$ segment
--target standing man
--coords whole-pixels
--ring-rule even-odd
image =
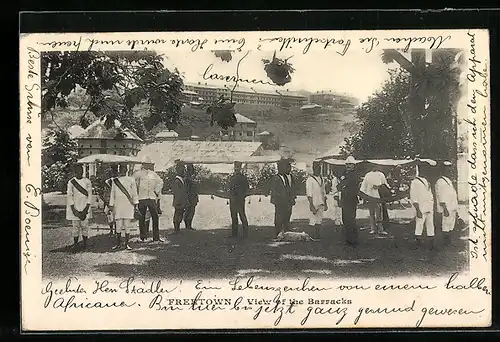
[[[435,234],[434,223],[434,201],[432,191],[429,183],[427,179],[419,175],[418,168],[417,166],[417,175],[410,185],[410,199],[415,209],[415,238],[417,246],[421,246],[424,225],[426,229],[426,235],[432,239],[431,245],[431,249],[435,247],[435,243],[434,238]]]
[[[450,162],[444,162],[441,168],[441,175],[437,180],[435,184],[435,190],[437,205],[436,210],[442,217],[442,231],[444,235],[444,241],[447,245],[451,243],[451,233],[454,229],[457,215],[458,215],[458,198],[457,193],[449,176],[451,170],[449,169],[451,164]]]
[[[133,177],[127,176],[127,164],[124,163],[119,165],[119,177],[113,179],[109,206],[113,209],[116,226],[117,235],[116,240],[116,245],[112,248],[115,250],[121,248],[121,238],[125,233],[125,243],[124,247],[128,250],[132,250],[129,245],[130,231],[130,223],[134,218],[134,214],[138,207],[139,199],[138,201],[137,186]]]
[[[243,238],[248,237],[248,222],[245,210],[245,199],[249,190],[249,183],[247,177],[242,172],[242,164],[238,161],[234,161],[234,172],[229,181],[230,190],[229,191],[229,200],[232,232],[230,237],[237,237],[238,233],[238,215],[241,221],[243,233]]]
[[[109,226],[110,226],[110,231],[109,235],[113,237],[116,233],[116,223],[114,218],[114,214],[109,205],[110,195],[112,187],[113,179],[118,176],[118,165],[114,164],[110,166],[111,172],[111,177],[104,182],[108,186],[105,190],[104,201],[104,210],[106,214]]]
[[[338,189],[339,181],[337,177],[333,174],[330,175],[331,183],[331,190],[333,197],[334,201],[331,207],[333,211],[334,222],[335,226],[340,226],[341,224],[341,215],[340,196],[340,192]]]
[[[313,227],[313,237],[317,239],[320,237],[321,226],[323,218],[323,214],[328,208],[326,195],[325,182],[321,174],[321,167],[318,161],[314,161],[312,165],[312,175],[309,176],[306,181],[306,193],[309,203],[309,207],[311,214],[309,225]]]
[[[172,205],[174,208],[173,222],[174,228],[174,234],[180,233],[180,225],[184,217],[184,214],[188,205],[188,196],[186,182],[184,178],[185,174],[185,167],[182,162],[178,161],[176,165],[176,176],[172,184],[171,188],[173,195],[173,200]]]
[[[358,177],[355,170],[355,160],[352,156],[348,156],[346,160],[346,166],[345,173],[340,178],[338,188],[341,195],[341,199],[340,203],[342,210],[342,214],[343,234],[347,245],[352,246],[356,246],[358,242],[358,230],[356,224],[356,216],[357,206],[359,202],[358,195],[359,187]]]
[[[74,168],[74,177],[69,180],[67,184],[67,200],[66,219],[72,221],[73,244],[73,248],[78,247],[79,236],[81,233],[83,241],[83,248],[87,248],[87,241],[89,233],[89,221],[92,217],[91,205],[92,201],[92,186],[91,181],[87,178],[83,177],[83,166],[78,164]]]
[[[194,230],[192,223],[195,212],[196,207],[199,201],[198,190],[198,186],[195,180],[195,169],[193,164],[188,164],[186,167],[186,176],[185,180],[186,184],[188,199],[188,204],[185,211],[184,216],[184,220],[186,229]]]
[[[275,216],[274,220],[276,235],[277,235],[282,231],[289,231],[291,228],[290,220],[293,206],[295,203],[295,192],[293,188],[294,184],[289,170],[290,170],[291,166],[288,160],[282,159],[277,163],[278,173],[272,181],[271,188],[271,202],[275,207]]]
[[[378,165],[374,164],[373,163],[372,170],[367,173],[363,179],[360,189],[360,192],[368,204],[369,210],[370,234],[378,234],[387,235],[387,232],[385,232],[382,224],[383,210],[379,189],[383,186],[389,187],[386,177]]]
[[[146,212],[149,211],[151,217],[153,228],[153,241],[164,241],[160,238],[159,229],[159,214],[161,214],[160,204],[161,192],[163,185],[163,181],[159,175],[154,172],[154,164],[146,157],[141,169],[134,176],[137,188],[139,202],[138,207],[140,214],[139,222],[140,238],[143,242],[148,238],[149,230],[149,225],[146,227]]]

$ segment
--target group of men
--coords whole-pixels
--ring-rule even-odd
[[[382,223],[388,221],[386,201],[395,191],[390,187],[384,174],[379,166],[374,164],[371,170],[365,175],[360,183],[354,158],[350,156],[346,160],[345,172],[339,178],[333,177],[334,198],[341,209],[341,213],[344,239],[347,245],[356,246],[358,242],[358,229],[356,225],[356,214],[360,198],[364,200],[369,210],[370,234],[388,235]],[[450,244],[450,234],[454,229],[458,212],[458,200],[457,193],[449,177],[451,163],[445,162],[439,166],[431,168],[424,165],[418,166],[416,174],[410,185],[409,197],[414,209],[415,221],[415,229],[414,234],[417,247],[422,244],[424,228],[426,232],[426,236],[430,238],[431,248],[436,248],[434,217],[435,210],[442,217],[442,228],[445,244]],[[323,212],[328,207],[326,201],[326,192],[323,186],[316,185],[325,183],[320,175],[318,165],[313,163],[313,176],[307,180],[307,194],[310,204],[311,218],[310,223],[315,227],[314,234],[318,235]]]
[[[129,166],[124,163],[111,166],[111,177],[105,181],[107,188],[104,195],[104,206],[110,228],[110,234],[116,238],[116,243],[113,247],[113,251],[122,248],[131,249],[129,243],[130,237],[131,221],[137,218],[139,222],[140,240],[145,241],[148,237],[149,223],[151,219],[153,227],[153,241],[162,241],[159,232],[160,198],[163,181],[153,170],[151,163],[144,163],[142,169],[129,177]],[[83,168],[80,164],[74,167],[75,176],[68,181],[67,192],[67,211],[66,218],[72,221],[73,227],[73,247],[78,247],[79,236],[82,235],[84,250],[87,246],[89,220],[92,216],[91,206],[92,200],[92,186],[91,181],[83,176]]]
[[[382,170],[376,165],[362,178],[361,185],[354,158],[350,156],[346,160],[344,172],[338,178],[332,175],[329,179],[322,176],[319,162],[313,162],[311,175],[306,179],[306,194],[309,204],[310,216],[309,223],[312,228],[314,237],[319,238],[325,211],[330,207],[339,213],[334,213],[335,224],[342,225],[343,240],[350,246],[356,246],[358,242],[358,229],[356,223],[356,212],[361,198],[368,204],[370,221],[370,234],[387,235],[382,223],[388,220],[385,198],[391,189]],[[106,181],[109,190],[105,200],[105,207],[111,231],[116,233],[116,243],[112,249],[130,248],[129,242],[131,221],[136,218],[139,222],[140,240],[147,241],[149,233],[149,220],[153,223],[153,241],[162,241],[159,232],[160,199],[164,181],[154,172],[152,163],[144,163],[140,170],[128,177],[128,164],[121,164],[112,168],[113,176]],[[433,238],[435,234],[434,221],[434,209],[442,216],[442,230],[445,235],[445,241],[450,242],[449,233],[454,229],[458,208],[457,194],[447,173],[447,165],[440,167],[440,176],[434,181],[434,193],[431,183],[424,175],[429,172],[422,166],[410,185],[410,199],[415,210],[415,236],[417,244],[421,244],[423,232],[425,226],[427,236]],[[178,234],[183,220],[187,229],[194,230],[192,224],[196,207],[199,201],[197,184],[195,180],[195,169],[193,165],[176,162],[176,175],[171,185],[174,213],[173,218],[174,234]],[[277,163],[277,174],[272,180],[270,186],[270,200],[274,207],[274,225],[276,235],[291,230],[291,218],[297,195],[297,184],[291,173],[291,160],[283,159]],[[75,177],[69,180],[67,190],[67,219],[73,222],[74,247],[78,245],[80,233],[83,239],[83,247],[87,247],[89,220],[92,216],[91,205],[92,185],[89,179],[83,177],[83,168],[78,164],[75,169]],[[219,196],[228,198],[231,217],[231,233],[229,237],[238,237],[239,219],[242,224],[243,238],[248,236],[248,221],[245,210],[246,197],[251,194],[248,180],[242,171],[242,163],[237,161],[234,165],[234,172],[229,179],[229,192],[219,192]],[[334,201],[329,207],[327,201],[327,183],[331,185]],[[437,205],[433,205],[435,196]]]

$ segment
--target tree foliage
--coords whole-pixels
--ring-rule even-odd
[[[395,61],[400,64],[401,68],[389,71],[390,75],[389,79],[378,92],[366,102],[360,106],[356,114],[361,129],[349,138],[345,139],[345,144],[340,148],[343,155],[351,154],[359,158],[402,158],[419,156],[430,157],[438,159],[455,159],[457,142],[455,117],[457,104],[460,94],[460,85],[459,81],[461,57],[457,50],[447,49],[434,51],[432,63],[426,63],[417,59],[413,64],[395,50],[386,50],[382,57],[384,62],[389,63]]]
[[[291,81],[291,75],[295,70],[292,65],[288,61],[291,57],[284,60],[276,57],[276,53],[275,51],[271,59],[263,59],[262,61],[264,64],[264,69],[267,75],[275,84],[279,86],[283,86]]]
[[[86,127],[89,123],[85,115],[90,111],[98,117],[106,117],[106,127],[112,127],[115,119],[132,125],[131,129],[137,129],[138,135],[162,122],[173,129],[177,124],[182,107],[181,96],[183,82],[177,70],[169,71],[163,64],[163,57],[152,51],[128,52],[112,52],[82,51],[80,52],[46,52],[42,61],[42,115],[44,116],[52,110],[58,107],[65,108],[68,104],[68,98],[78,86],[84,90],[89,102],[85,111],[80,120],[81,126]],[[144,101],[149,105],[149,115],[144,118],[137,118],[134,108]]]

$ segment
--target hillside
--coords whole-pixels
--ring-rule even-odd
[[[319,113],[304,113],[296,108],[287,111],[275,107],[237,104],[235,108],[237,112],[257,122],[257,128],[258,132],[266,130],[274,134],[289,148],[293,151],[297,159],[308,162],[319,155],[323,154],[342,143],[344,138],[350,134],[355,127],[353,123],[353,109],[325,109]],[[181,137],[188,137],[192,135],[204,137],[211,133],[220,131],[217,126],[210,127],[210,117],[204,110],[185,107],[177,131]],[[64,109],[54,112],[55,123],[62,128],[67,128],[78,123],[78,117],[82,114],[81,110]],[[165,128],[160,124],[147,135],[151,137]],[[49,117],[41,128],[55,127]],[[147,108],[139,109],[142,115],[147,114]]]

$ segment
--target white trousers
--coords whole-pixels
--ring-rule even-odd
[[[324,207],[322,206],[320,206],[317,210],[316,214],[312,214],[314,213],[310,211],[310,216],[309,225],[313,226],[322,224],[324,213]]]
[[[429,212],[422,213],[422,218],[415,217],[415,236],[422,236],[424,227],[425,224],[426,231],[426,235],[429,237],[433,237],[435,234],[433,211]]]
[[[79,237],[81,233],[82,236],[88,237],[89,233],[89,220],[87,219],[83,221],[79,220],[73,220],[72,223],[72,231],[73,237]]]
[[[125,232],[125,234],[129,234],[130,232],[130,224],[131,220],[129,219],[116,219],[116,231],[119,235],[121,232]]]
[[[442,215],[442,231],[445,232],[450,232],[454,230],[456,219],[456,215],[457,215],[456,211],[450,211],[449,214],[449,216],[445,217],[447,216]]]

